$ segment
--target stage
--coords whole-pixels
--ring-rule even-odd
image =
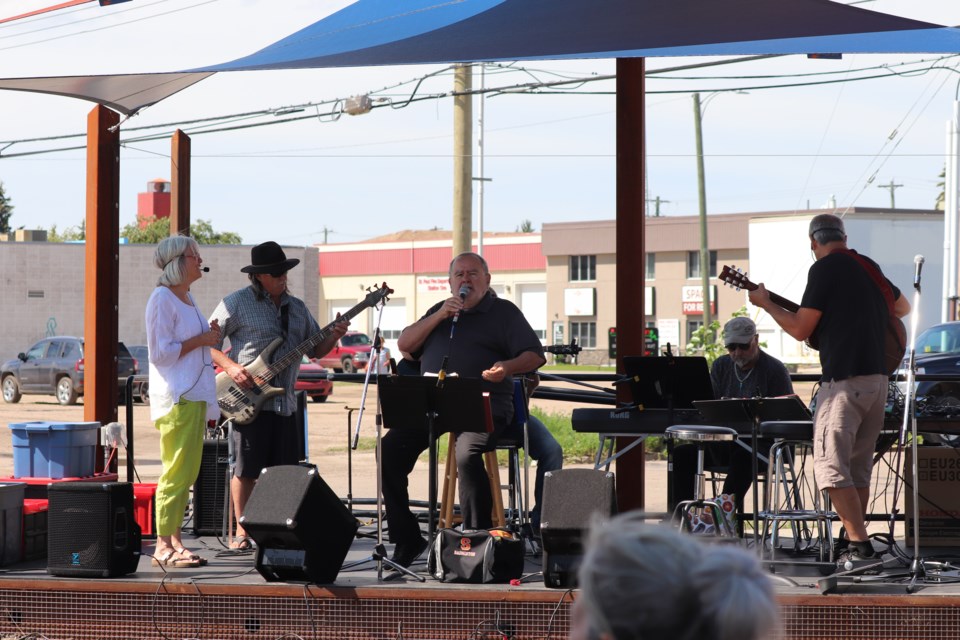
[[[408,576],[379,580],[372,557],[376,529],[368,525],[360,530],[334,583],[325,585],[290,582],[266,582],[256,569],[254,552],[231,552],[215,537],[186,538],[189,547],[209,562],[200,568],[163,570],[150,564],[153,540],[143,540],[143,552],[136,573],[105,579],[48,576],[44,559],[6,567],[0,575],[0,633],[4,638],[31,637],[84,639],[251,638],[411,638],[459,640],[486,637],[537,639],[569,637],[569,608],[577,591],[546,588],[539,572],[540,557],[528,542],[524,575],[519,584],[480,585],[443,583],[429,576],[423,584]],[[777,565],[776,593],[781,606],[785,638],[955,638],[960,636],[960,584],[918,582],[913,593],[907,593],[906,581],[840,583],[831,593],[823,594],[822,575],[813,565]],[[920,554],[927,560],[956,558],[958,549],[933,547]],[[417,573],[427,576],[423,558],[412,566]]]

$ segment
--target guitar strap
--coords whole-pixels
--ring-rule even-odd
[[[280,309],[282,335],[285,341],[287,339],[289,328],[289,304],[283,304]]]
[[[894,316],[894,310],[895,302],[892,289],[887,281],[876,267],[869,261],[852,249],[835,249],[830,253],[844,253],[855,259],[868,274],[880,290],[888,307],[889,314]]]

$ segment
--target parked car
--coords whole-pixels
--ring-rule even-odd
[[[915,348],[915,359],[918,374],[956,374],[960,369],[960,320],[936,325],[925,330],[917,336]],[[960,407],[960,381],[924,381],[917,383],[916,395],[919,403],[923,401],[927,407]],[[907,363],[905,359],[904,369]]]
[[[333,383],[328,378],[328,370],[306,356],[303,356],[295,386],[296,391],[305,391],[310,398],[317,402],[325,402],[331,394],[333,390]]]
[[[18,354],[17,358],[4,362],[0,368],[0,384],[4,401],[10,403],[18,403],[23,394],[54,395],[61,405],[73,405],[84,392],[84,342],[82,338],[66,336],[57,336],[43,339],[34,344],[27,352]],[[135,372],[134,358],[122,342],[118,346],[118,398],[123,399],[127,377]]]
[[[369,363],[373,342],[364,332],[347,332],[338,341],[336,346],[328,353],[317,360],[318,364],[331,369],[337,372],[352,373],[365,369]],[[380,370],[382,374],[388,372],[389,367],[390,353],[388,348],[384,347],[381,350],[381,361]]]
[[[149,366],[148,347],[145,345],[135,345],[128,348],[135,361],[136,366],[135,375],[140,376],[147,376],[149,373]],[[134,399],[139,401],[144,404],[149,404],[149,385],[148,381],[145,377],[139,380],[135,379],[133,390]]]

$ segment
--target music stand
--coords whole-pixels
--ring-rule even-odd
[[[704,357],[652,357],[628,356],[623,359],[625,372],[630,379],[630,386],[634,404],[641,405],[645,408],[693,408],[693,401],[714,399],[714,395],[707,362]]]
[[[426,431],[428,435],[429,453],[428,498],[429,502],[428,537],[432,545],[435,534],[435,516],[437,508],[437,439],[443,432],[488,432],[484,399],[480,378],[447,377],[442,380],[436,377],[394,376],[379,376],[378,384],[385,428],[415,429]]]
[[[765,398],[728,398],[717,400],[694,401],[693,404],[708,423],[750,423],[752,472],[755,483],[759,475],[758,450],[759,426],[763,421],[813,420],[809,411],[797,395]],[[753,496],[753,529],[754,545],[758,543],[759,527],[759,503],[758,492],[754,485]]]

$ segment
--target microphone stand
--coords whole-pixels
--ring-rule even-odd
[[[900,451],[904,449],[908,424],[911,430],[912,484],[914,536],[913,557],[910,568],[911,579],[906,589],[907,593],[912,593],[917,580],[925,577],[925,566],[919,550],[920,538],[917,431],[917,422],[915,412],[916,389],[915,384],[916,363],[915,358],[915,350],[919,313],[919,307],[921,291],[920,276],[923,261],[922,256],[918,256],[916,276],[914,285],[913,310],[911,316],[906,388],[904,403],[904,417],[898,444]],[[895,474],[895,480],[899,476]]]
[[[350,450],[356,450],[358,445],[360,429],[368,390],[372,371],[376,368],[378,374],[381,355],[381,343],[380,324],[384,305],[380,304],[376,319],[376,325],[374,333],[373,345],[370,352],[371,359],[367,365],[361,396],[357,421],[352,442],[350,446]],[[374,356],[377,359],[373,361]]]
[[[371,555],[367,558],[350,563],[343,568],[355,567],[370,561],[376,561],[378,581],[384,581],[383,572],[384,565],[388,566],[396,572],[393,576],[407,575],[425,583],[425,578],[398,564],[389,558],[384,545],[383,540],[382,453],[382,411],[378,385],[376,397],[377,411],[375,418],[376,430],[376,498],[377,520],[376,543]],[[353,441],[348,452],[354,450],[358,445],[361,421],[371,374],[379,377],[380,371],[382,344],[380,329],[380,319],[382,315],[383,306],[381,304],[377,318],[377,325],[374,332],[374,339],[371,351],[371,360],[368,364]]]

